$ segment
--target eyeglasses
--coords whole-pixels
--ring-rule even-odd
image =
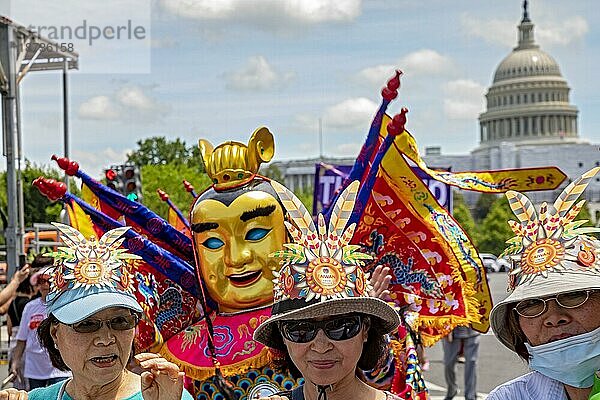
[[[528,318],[534,318],[543,314],[547,309],[547,301],[555,300],[557,304],[563,308],[572,309],[582,306],[588,299],[593,290],[586,290],[584,291],[578,291],[558,294],[557,296],[543,299],[539,298],[523,300],[516,304],[514,309],[520,316]]]
[[[358,315],[351,315],[334,318],[321,321],[285,321],[280,323],[280,329],[284,338],[295,343],[307,343],[315,339],[319,330],[322,329],[327,337],[332,340],[337,341],[346,340],[356,336],[360,332],[362,325],[362,318]]]
[[[117,316],[108,320],[90,319],[86,319],[74,324],[69,324],[69,326],[79,333],[90,333],[98,331],[106,323],[108,327],[113,330],[122,331],[133,329],[136,325],[138,321],[137,315],[129,314],[130,315]]]

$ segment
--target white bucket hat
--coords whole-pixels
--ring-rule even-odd
[[[508,348],[515,351],[509,332],[507,321],[508,313],[513,311],[514,305],[523,300],[546,297],[569,292],[596,289],[600,289],[600,241],[585,234],[600,231],[598,228],[581,227],[586,221],[573,221],[586,201],[575,203],[592,178],[600,171],[600,167],[596,167],[568,185],[552,205],[542,203],[538,214],[530,200],[523,194],[512,191],[506,193],[510,206],[519,221],[509,221],[510,226],[517,236],[506,242],[510,245],[502,255],[510,259],[513,266],[509,274],[509,296],[494,306],[490,315],[491,326],[497,338]]]
[[[273,186],[296,226],[286,221],[286,227],[296,243],[289,243],[284,245],[286,249],[276,252],[271,255],[282,259],[283,268],[275,274],[274,287],[274,304],[272,308],[272,316],[261,324],[254,332],[254,339],[269,347],[279,348],[283,344],[275,336],[278,321],[308,319],[356,313],[371,315],[371,324],[382,334],[390,333],[400,325],[399,314],[386,302],[368,295],[371,288],[367,276],[361,268],[365,260],[371,259],[370,255],[360,252],[358,245],[349,245],[356,223],[345,227],[353,208],[359,184],[357,180],[349,185],[340,196],[334,207],[328,229],[325,225],[323,216],[319,213],[318,230],[309,213],[296,196],[282,185],[272,181]]]

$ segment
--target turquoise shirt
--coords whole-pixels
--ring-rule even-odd
[[[61,399],[57,399],[61,386],[64,382],[62,381],[47,387],[35,389],[29,392],[28,397],[29,400],[74,400],[65,392]],[[140,391],[130,396],[119,400],[144,400]],[[193,400],[193,398],[184,388],[181,399],[184,400]]]

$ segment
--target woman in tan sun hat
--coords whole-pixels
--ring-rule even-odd
[[[254,340],[279,351],[288,362],[297,368],[305,380],[305,384],[291,391],[282,393],[266,398],[271,400],[282,399],[301,400],[314,398],[332,400],[338,399],[391,400],[400,398],[369,386],[357,377],[357,367],[367,371],[377,366],[388,350],[386,344],[386,334],[396,330],[400,323],[399,314],[383,300],[368,296],[370,285],[367,277],[360,267],[369,256],[358,251],[358,246],[348,245],[354,229],[353,224],[346,229],[345,216],[351,212],[359,182],[352,183],[341,195],[345,204],[333,213],[327,233],[323,217],[319,215],[318,231],[309,214],[299,200],[290,191],[272,181],[273,185],[296,225],[286,222],[286,227],[296,242],[285,245],[286,249],[273,254],[282,259],[283,267],[276,275],[272,316],[258,327],[254,334]]]
[[[490,316],[491,326],[499,341],[527,362],[533,371],[495,388],[487,399],[493,400],[504,399],[587,400],[593,386],[595,373],[600,367],[600,256],[600,240],[584,235],[599,229],[580,227],[587,221],[574,221],[585,201],[575,203],[589,182],[598,172],[600,168],[595,168],[570,184],[552,205],[542,204],[538,213],[525,195],[515,192],[506,192],[510,205],[519,221],[508,221],[517,236],[509,241],[510,247],[504,252],[512,261],[513,267],[509,275],[509,296],[494,307]]]

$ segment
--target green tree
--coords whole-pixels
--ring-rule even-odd
[[[587,220],[588,222],[582,226],[594,226],[594,223],[592,222],[592,218],[587,202],[585,204],[575,219],[578,220]]]
[[[260,173],[264,176],[276,181],[279,183],[283,184],[284,183],[284,179],[283,174],[282,174],[280,169],[275,165],[272,164],[266,167],[262,168],[261,167]]]
[[[475,227],[475,223],[470,211],[461,193],[457,190],[453,190],[453,216],[463,229],[469,236],[476,246],[479,238]]]
[[[180,163],[168,163],[160,165],[145,165],[141,167],[142,185],[143,199],[144,205],[160,215],[166,218],[168,211],[168,206],[166,202],[162,201],[156,192],[159,188],[163,190],[170,196],[170,200],[180,209],[184,216],[188,217],[188,213],[193,200],[190,194],[185,191],[182,182],[184,179],[190,182],[195,188],[197,193],[201,192],[211,184],[210,180],[207,175],[203,173],[199,173],[197,168]]]
[[[507,222],[510,219],[514,219],[514,215],[505,196],[500,196],[492,204],[488,213],[483,220],[478,226],[479,230],[479,235],[478,250],[483,253],[490,253],[498,255],[503,251],[506,246],[505,242],[515,235],[512,231]]]
[[[293,192],[304,205],[310,213],[312,213],[314,192],[312,186],[308,186],[310,187],[307,187],[302,190],[297,190]]]
[[[479,197],[475,206],[474,212],[473,213],[473,217],[476,222],[481,222],[488,214],[492,205],[497,199],[499,196],[494,194],[482,193]]]
[[[182,164],[192,168],[196,168],[197,172],[203,172],[203,165],[200,153],[197,146],[193,146],[187,147],[185,142],[178,138],[172,141],[167,140],[165,137],[150,137],[137,142],[138,148],[132,152],[128,154],[127,162],[135,164],[139,166],[150,165]]]
[[[21,172],[23,187],[24,213],[24,219],[25,227],[30,227],[35,223],[46,223],[59,221],[62,208],[62,204],[58,202],[51,202],[44,196],[39,193],[38,189],[32,185],[33,180],[40,176],[44,176],[48,178],[62,179],[62,173],[52,167],[46,166],[39,166],[25,159],[25,165]],[[6,216],[7,210],[6,171],[0,172],[0,207]],[[5,243],[3,233],[0,237],[0,242]]]

